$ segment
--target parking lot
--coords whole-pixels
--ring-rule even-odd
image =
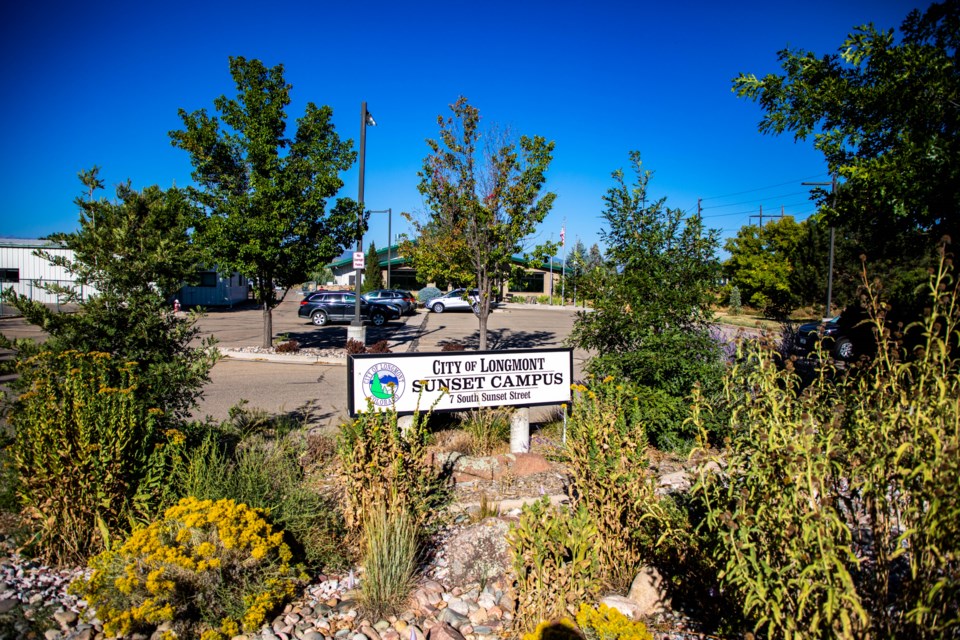
[[[305,417],[314,426],[336,426],[347,417],[346,366],[341,364],[304,364],[243,360],[225,358],[216,365],[196,415],[224,419],[230,407],[244,399],[252,406],[274,413],[290,413]],[[478,320],[472,313],[452,312],[437,314],[420,309],[416,315],[403,317],[382,327],[367,326],[367,344],[385,339],[395,353],[439,351],[445,342],[456,342],[475,349],[479,343]],[[573,326],[575,311],[570,309],[505,305],[491,313],[488,323],[488,349],[505,349],[562,347]],[[260,345],[262,340],[262,312],[254,307],[230,310],[212,310],[199,322],[203,335],[215,335],[221,347],[234,348]],[[298,317],[299,296],[292,296],[273,311],[273,334],[297,340],[302,347],[323,348],[341,347],[346,343],[347,325],[335,325],[319,328]],[[574,352],[574,379],[581,377],[586,353]],[[534,421],[551,410],[543,407],[533,413]]]

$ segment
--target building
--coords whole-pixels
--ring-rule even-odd
[[[243,276],[235,272],[231,274],[223,274],[216,269],[199,271],[196,285],[184,285],[174,297],[184,306],[201,306],[205,307],[222,306],[232,306],[245,301],[249,298],[249,281]]]
[[[0,287],[7,289],[12,287],[15,292],[42,303],[57,305],[64,301],[64,295],[48,292],[43,286],[49,284],[56,284],[66,287],[74,287],[83,301],[97,292],[95,287],[78,285],[73,275],[64,267],[55,265],[37,253],[42,251],[52,256],[59,256],[69,261],[74,259],[74,251],[61,245],[47,240],[35,239],[0,238]]]
[[[503,282],[501,294],[505,296],[523,296],[560,295],[562,283],[563,262],[559,260],[541,263],[525,260],[519,256],[513,256],[513,263],[524,268],[524,276],[517,282]],[[398,253],[398,244],[389,248],[389,284],[388,286],[388,249],[382,249],[377,252],[385,286],[389,288],[416,291],[430,284],[420,280],[415,269]],[[353,268],[352,253],[328,265],[334,276],[334,285],[341,288],[355,288],[356,269]],[[565,272],[569,275],[573,272],[568,267]],[[361,282],[364,273],[361,269]]]

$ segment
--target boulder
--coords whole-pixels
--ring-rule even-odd
[[[480,522],[466,527],[445,541],[443,554],[447,559],[449,571],[449,583],[465,586],[495,580],[505,575],[509,570],[511,563],[509,549],[506,539],[509,528],[508,522],[497,518],[488,518]]]
[[[627,599],[635,603],[638,607],[640,616],[648,616],[664,612],[670,607],[670,600],[667,594],[662,575],[655,567],[645,566],[640,569],[631,586]]]

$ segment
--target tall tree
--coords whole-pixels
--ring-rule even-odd
[[[784,75],[770,74],[761,79],[751,74],[741,74],[732,85],[738,95],[757,101],[765,113],[759,131],[777,134],[792,132],[798,141],[813,137],[815,147],[823,153],[830,169],[842,178],[833,204],[825,191],[819,194],[827,224],[855,231],[862,252],[878,271],[914,282],[914,275],[904,275],[905,264],[926,280],[923,264],[943,234],[956,238],[960,228],[960,69],[957,64],[960,39],[960,0],[932,4],[923,13],[914,9],[901,24],[901,38],[896,38],[893,30],[879,31],[872,24],[856,28],[835,54],[818,57],[813,52],[784,50],[779,53]]]
[[[549,211],[556,195],[549,192],[541,194],[555,144],[539,136],[521,136],[518,143],[497,135],[487,135],[485,148],[477,146],[481,138],[479,110],[461,96],[451,107],[452,115],[446,119],[439,115],[440,140],[427,140],[431,152],[424,160],[419,187],[429,211],[429,222],[415,227],[422,237],[425,230],[434,238],[446,236],[456,243],[462,243],[462,251],[457,252],[458,267],[469,269],[480,292],[478,307],[480,350],[487,349],[487,325],[490,308],[492,283],[506,279],[512,267],[512,257],[523,250],[523,240],[533,233]],[[428,250],[429,243],[418,243],[413,249],[415,253]]]
[[[187,418],[207,379],[217,353],[209,340],[192,346],[197,334],[195,319],[173,315],[168,299],[182,284],[196,274],[198,255],[189,234],[200,214],[183,191],[173,188],[165,191],[154,185],[137,192],[128,183],[117,186],[115,201],[94,198],[95,192],[103,186],[96,167],[79,175],[86,192],[75,200],[80,209],[79,230],[68,234],[55,234],[49,238],[74,251],[73,258],[40,251],[41,256],[72,273],[78,287],[46,286],[78,303],[78,313],[55,313],[42,304],[8,290],[3,296],[20,310],[27,321],[44,329],[50,336],[43,348],[56,351],[104,352],[137,364],[139,380],[147,403],[173,418]],[[93,289],[94,295],[81,295]]]
[[[230,57],[230,72],[237,89],[237,98],[218,97],[213,104],[220,117],[210,116],[202,109],[191,113],[179,111],[185,129],[170,132],[173,145],[189,152],[194,169],[192,195],[208,213],[197,225],[197,240],[206,248],[208,262],[224,270],[238,272],[250,278],[256,300],[263,310],[263,347],[270,347],[272,340],[272,310],[286,295],[277,296],[277,287],[284,292],[339,255],[365,223],[357,204],[343,197],[325,214],[326,201],[344,185],[338,174],[349,169],[355,158],[351,140],[341,141],[332,122],[332,109],[308,101],[293,138],[286,137],[287,113],[291,86],[284,81],[282,64],[268,69],[258,60]]]
[[[608,268],[598,267],[593,273],[595,296],[592,313],[579,312],[570,339],[575,346],[596,352],[587,367],[597,376],[611,375],[629,381],[663,398],[662,404],[668,405],[674,428],[665,430],[675,436],[681,431],[685,399],[697,383],[713,390],[719,384],[721,369],[718,344],[710,335],[712,292],[720,272],[717,257],[718,231],[705,229],[700,215],[685,219],[682,210],[667,208],[665,198],[648,202],[647,191],[651,173],[642,169],[639,152],[629,154],[637,180],[633,186],[628,185],[622,170],[613,172],[614,185],[606,192],[603,216],[607,228],[600,232],[607,249]],[[667,447],[678,443],[661,440],[659,444]]]
[[[362,292],[368,292],[384,288],[383,274],[379,262],[379,257],[374,242],[370,242],[365,261],[365,269],[361,288]]]

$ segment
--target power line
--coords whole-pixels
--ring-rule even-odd
[[[703,207],[705,210],[710,209],[716,209],[753,203],[756,202],[768,201],[798,195],[809,195],[811,191],[807,190],[775,195],[762,198],[732,203],[708,206],[709,207]]]
[[[740,195],[764,190],[787,185],[794,185],[798,182],[824,176],[830,174],[821,173],[810,176],[763,187],[720,195],[701,198],[701,200],[712,200]]]

